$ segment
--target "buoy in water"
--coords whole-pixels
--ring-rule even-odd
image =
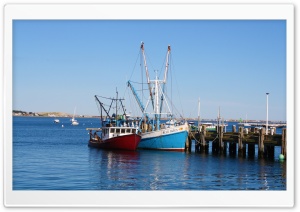
[[[61,126],[64,127],[64,125]]]
[[[284,160],[285,158],[283,154],[280,154],[279,157],[280,160]]]

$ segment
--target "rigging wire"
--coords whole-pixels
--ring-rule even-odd
[[[168,67],[167,79],[170,79],[170,85],[168,82],[167,84],[164,91],[166,100],[170,102],[171,104],[171,114],[173,114],[178,113],[182,119],[184,115],[182,103],[178,83],[176,76],[176,72],[173,73],[174,69],[174,64],[172,55],[170,52],[169,57],[170,55]],[[148,87],[144,90],[144,84],[148,84],[149,83],[144,83],[145,74],[144,76],[145,67],[143,61],[144,57],[143,56],[141,48],[139,52],[140,59],[141,81],[143,82],[137,82],[131,81],[131,79],[133,76],[133,71],[130,77],[130,81],[131,83],[139,84],[138,85],[142,88],[140,89],[135,89],[136,91],[140,93],[140,95],[142,103],[146,101],[148,101],[148,97],[145,96],[145,90],[149,90]],[[180,105],[182,112],[183,113],[180,113],[173,103],[173,86],[175,85],[177,93],[175,96],[179,98]],[[166,63],[168,55],[166,53],[166,56],[162,66],[159,73],[159,78],[163,72],[163,69],[165,72]],[[152,68],[153,68],[152,62],[151,61],[148,56],[148,55],[144,49],[145,58],[146,56],[147,60],[147,67],[149,67],[149,63]],[[133,95],[129,95],[130,97],[129,99],[131,108],[134,109],[133,105],[136,106],[136,104],[132,104]],[[164,103],[162,110],[166,111],[168,109],[167,108]],[[170,96],[167,95],[169,89],[170,87]],[[135,64],[134,69],[136,68],[137,60],[136,60]],[[125,91],[129,93],[129,89],[125,89],[127,90]],[[141,110],[137,110],[135,111],[139,111]],[[150,77],[150,72],[149,75]],[[175,74],[174,76],[172,75]]]
[[[180,105],[182,111],[181,115],[182,113],[182,117],[184,117],[184,115],[182,103],[181,96],[178,88],[179,88],[177,79],[176,75],[176,71],[172,71],[174,72],[175,84],[176,84],[175,86],[177,89],[177,94],[179,99]],[[170,61],[172,61],[172,66],[175,67],[173,62],[172,55],[170,55]]]
[[[130,81],[134,73],[135,69],[136,68],[138,59],[140,55],[140,51],[137,55],[135,62],[135,63],[131,72],[131,74],[129,78]],[[127,91],[128,87],[128,86],[125,85],[125,90],[123,96],[124,97]],[[126,83],[128,81],[127,79]]]
[[[140,52],[139,52],[136,59],[133,69],[130,76],[129,81],[131,79],[135,70],[138,59],[140,55]]]

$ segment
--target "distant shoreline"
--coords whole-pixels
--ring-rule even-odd
[[[30,118],[34,117],[39,118],[53,118],[51,119],[60,118],[72,118],[72,116],[57,116],[53,117],[49,116],[38,116],[20,115],[13,115],[13,117],[26,117]],[[77,118],[100,118],[100,116],[74,116]],[[250,120],[247,122],[252,123],[263,123],[266,121],[264,120]],[[201,120],[201,122],[215,122],[218,120],[212,119],[203,119],[205,120]],[[223,122],[226,122],[224,123],[231,122],[239,122],[241,121],[238,120],[230,119]],[[284,121],[269,121],[270,125],[272,123],[287,123]],[[193,122],[197,121],[197,118],[188,118],[187,121],[193,121]],[[161,119],[164,120],[169,120],[167,119]],[[245,122],[241,122],[242,123],[244,123]]]
[[[29,112],[18,110],[13,110],[13,112],[12,112],[14,117],[40,117],[59,118],[72,118],[73,116],[74,115],[62,112]],[[77,115],[76,118],[100,118],[100,116],[88,115]],[[245,120],[235,119],[227,119],[223,122],[238,122],[245,123]],[[262,123],[266,122],[266,120],[247,120],[248,123]],[[201,122],[215,122],[218,120],[216,119],[201,119]],[[273,121],[269,120],[269,123],[286,123],[286,121]],[[189,117],[191,118],[186,118],[187,121],[197,121],[197,118],[193,118]],[[162,118],[162,120],[169,120],[166,118]],[[224,121],[223,120],[221,121],[222,122]]]
[[[13,117],[21,117],[36,118],[55,118],[53,119],[58,118],[72,118],[72,116],[57,116],[53,117],[49,116],[36,116],[20,115],[13,115]],[[98,116],[75,116],[75,118],[101,118]]]

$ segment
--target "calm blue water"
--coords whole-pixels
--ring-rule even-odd
[[[70,126],[70,118],[60,118],[61,123],[53,124],[53,118],[28,117],[13,117],[13,190],[20,190],[286,190],[286,162],[277,160],[281,148],[276,148],[274,159],[269,160],[254,158],[240,158],[236,156],[218,156],[211,154],[203,154],[195,153],[193,148],[191,153],[155,151],[139,150],[134,152],[126,151],[112,151],[89,148],[87,144],[89,137],[86,127],[99,127],[99,120],[91,118],[78,118],[80,126]]]

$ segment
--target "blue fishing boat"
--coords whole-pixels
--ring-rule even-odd
[[[128,86],[130,87],[133,94],[141,110],[142,114],[139,124],[141,131],[141,141],[138,146],[138,149],[169,150],[167,151],[184,151],[186,143],[188,139],[189,126],[186,120],[182,120],[178,121],[174,119],[174,115],[171,109],[170,105],[167,100],[167,96],[165,93],[165,86],[167,82],[167,78],[169,66],[171,48],[172,47],[168,46],[167,56],[163,79],[161,81],[158,77],[157,72],[154,80],[150,80],[144,49],[144,44],[143,41],[140,48],[141,52],[141,55],[144,61],[144,65],[146,73],[146,77],[148,86],[149,96],[145,106],[139,97],[137,92],[133,85],[133,81],[128,81]],[[167,117],[166,123],[161,120],[163,116]]]

